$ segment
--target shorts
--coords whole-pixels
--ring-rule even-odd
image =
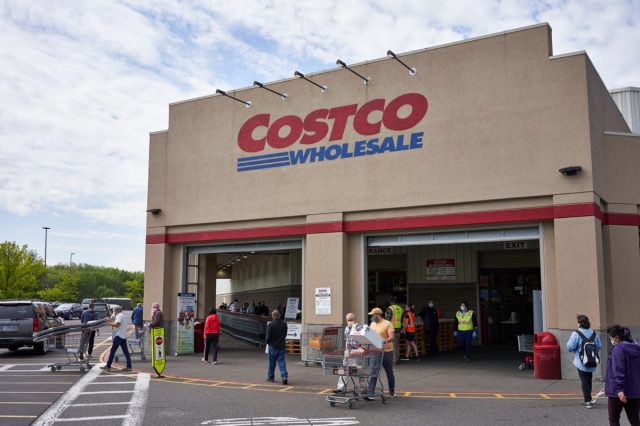
[[[415,340],[415,332],[405,332],[405,339],[410,342],[416,341]]]

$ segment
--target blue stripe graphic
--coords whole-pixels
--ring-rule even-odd
[[[286,157],[281,157],[270,159],[259,160],[242,162],[242,163],[238,162],[238,167],[243,167],[252,165],[267,164],[286,161],[290,161],[288,156]]]
[[[248,157],[244,157],[238,158],[238,162],[239,164],[244,162],[251,161],[266,159],[279,158],[288,158],[290,153],[286,152],[280,152],[282,153],[267,154]]]
[[[237,170],[238,172],[255,170],[262,169],[279,167],[286,166],[290,166],[290,163],[288,159],[285,161],[280,161],[282,162],[264,164],[248,165],[238,165]]]

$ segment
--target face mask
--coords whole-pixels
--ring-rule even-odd
[[[354,325],[355,323],[355,321],[349,320],[351,321],[347,321],[348,326],[350,326],[350,327]]]
[[[379,320],[378,316],[372,316],[371,319],[371,321],[376,323],[380,321]]]
[[[433,303],[429,303],[428,305],[431,309],[432,307],[433,309],[434,305]]]
[[[460,310],[461,312],[465,312],[466,311],[466,307],[464,306],[460,306]]]
[[[614,347],[617,343],[615,339],[610,339],[611,344],[612,344]]]

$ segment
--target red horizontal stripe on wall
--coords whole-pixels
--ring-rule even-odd
[[[471,212],[436,215],[349,221],[345,222],[340,221],[281,226],[223,230],[168,234],[167,235],[155,234],[147,235],[147,244],[158,244],[165,243],[174,244],[247,239],[300,236],[323,233],[344,232],[349,233],[442,227],[489,224],[550,221],[555,219],[579,217],[596,217],[604,224],[635,226],[640,226],[640,215],[616,213],[603,214],[598,205],[594,203],[577,204],[479,212]]]
[[[633,226],[640,226],[640,214],[618,213],[605,213],[604,216],[603,224],[608,225]]]

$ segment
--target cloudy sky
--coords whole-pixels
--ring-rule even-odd
[[[74,261],[142,271],[144,265],[148,132],[167,129],[168,103],[214,93],[217,87],[224,90],[249,86],[253,80],[268,81],[291,77],[294,70],[312,72],[334,67],[338,57],[349,63],[383,57],[387,49],[404,52],[548,21],[553,26],[554,54],[586,50],[608,88],[640,86],[640,0],[461,1],[399,0],[388,1],[320,0],[243,1],[97,0],[22,1],[0,0],[0,241],[12,240],[44,253],[44,226],[49,226],[48,263],[68,263],[72,252]]]

